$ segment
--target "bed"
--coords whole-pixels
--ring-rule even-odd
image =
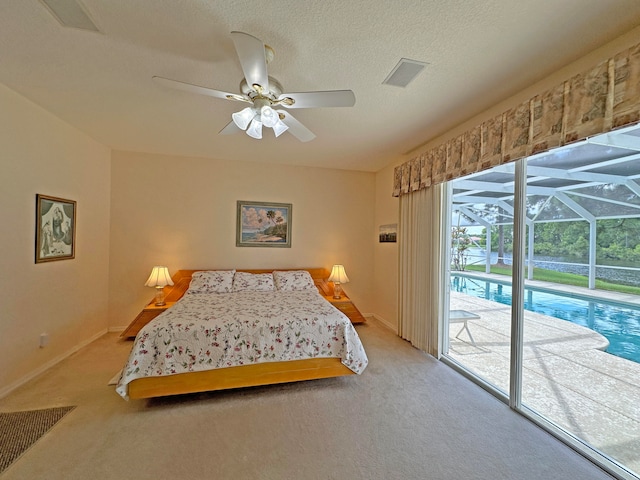
[[[292,270],[179,270],[173,277],[174,287],[167,287],[167,301],[177,302],[141,329],[136,338],[115,391],[124,398],[146,398],[359,374],[367,367],[368,359],[357,333],[350,320],[321,295],[328,292],[326,269]]]

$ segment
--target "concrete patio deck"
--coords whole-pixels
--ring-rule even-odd
[[[523,379],[523,403],[558,425],[640,475],[640,364],[606,353],[608,342],[603,336],[587,328],[541,314],[525,311]],[[474,343],[464,330],[456,337],[462,325],[458,323],[451,323],[449,356],[506,393],[509,387],[510,328],[510,306],[451,291],[450,309],[466,310],[480,316],[467,321]],[[630,295],[620,295],[538,282],[528,282],[528,285],[574,292],[613,300],[640,304],[640,298]],[[496,276],[504,283],[505,276]]]

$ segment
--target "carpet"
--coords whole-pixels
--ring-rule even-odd
[[[61,419],[68,413],[76,407],[74,406],[61,407],[37,410],[4,413],[0,413],[0,474],[30,447],[34,444]]]
[[[364,374],[270,386],[126,401],[104,383],[124,365],[132,345],[119,339],[119,333],[108,333],[47,372],[46,382],[36,378],[0,400],[0,412],[42,408],[42,399],[52,395],[67,399],[65,405],[79,405],[73,412],[0,475],[0,480],[245,479],[278,480],[515,480],[614,480],[607,474],[451,368],[421,352],[373,318],[356,327],[371,361]]]

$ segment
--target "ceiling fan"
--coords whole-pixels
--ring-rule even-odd
[[[225,99],[249,103],[249,106],[238,112],[232,114],[232,120],[218,133],[223,134],[231,134],[243,131],[253,138],[261,139],[263,126],[272,128],[276,137],[287,131],[304,143],[311,140],[316,136],[285,109],[324,107],[352,107],[355,103],[355,94],[350,90],[340,90],[292,93],[283,93],[283,87],[275,78],[268,76],[267,65],[274,57],[273,49],[254,36],[234,30],[231,35],[245,77],[240,84],[240,94],[230,93],[157,76],[152,79],[160,84],[185,91]]]

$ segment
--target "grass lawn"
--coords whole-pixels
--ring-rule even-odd
[[[588,288],[588,277],[580,275],[560,272],[534,267],[533,279],[543,281],[582,287]],[[596,280],[596,289],[612,291],[637,295],[640,295],[640,287],[629,286],[612,283],[600,280]],[[491,265],[491,273],[511,276],[511,269],[509,266],[501,266]],[[472,271],[485,272],[484,265],[467,265],[466,271]]]

